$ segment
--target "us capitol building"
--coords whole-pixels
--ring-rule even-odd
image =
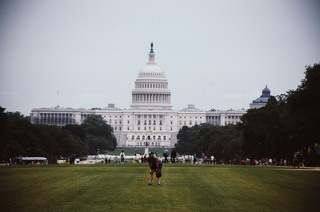
[[[198,124],[207,123],[221,126],[239,123],[242,115],[246,113],[244,110],[237,111],[233,110],[221,111],[205,111],[198,109],[192,103],[188,107],[178,111],[172,110],[171,101],[171,92],[168,87],[168,83],[164,71],[159,67],[155,61],[155,54],[153,50],[153,45],[151,42],[151,48],[148,63],[141,69],[135,82],[135,87],[132,93],[132,102],[130,109],[124,110],[117,108],[114,104],[110,104],[105,108],[82,109],[62,108],[58,106],[55,108],[34,108],[31,112],[31,122],[34,124],[39,124],[63,126],[69,124],[81,124],[89,115],[101,115],[107,123],[113,127],[115,135],[117,139],[117,146],[134,146],[173,147],[177,140],[178,131],[184,126],[191,127]]]

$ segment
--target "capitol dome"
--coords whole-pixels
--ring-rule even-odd
[[[156,63],[154,59],[155,55],[153,49],[153,43],[151,43],[151,50],[150,50],[148,63],[141,69],[135,82],[135,88],[132,92],[132,102],[131,109],[167,109],[172,110],[171,101],[171,92],[168,88],[168,83],[164,72]]]
[[[165,74],[163,70],[155,63],[147,63],[141,70],[139,73],[138,77],[148,77],[157,78],[164,77],[165,79]]]

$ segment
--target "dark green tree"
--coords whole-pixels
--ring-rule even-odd
[[[266,106],[258,109],[250,109],[242,118],[242,122],[240,125],[243,133],[243,137],[242,148],[244,153],[246,157],[257,158],[267,157],[278,158],[278,159],[283,158],[287,156],[285,150],[285,133],[283,123],[281,117],[284,111],[285,107],[282,101],[278,101],[276,97],[272,96],[271,95]]]
[[[10,144],[9,137],[9,119],[8,114],[5,113],[5,108],[0,107],[0,160],[6,160],[9,158],[8,149]]]
[[[237,127],[233,125],[221,126],[215,126],[208,124],[202,124],[191,127],[184,126],[179,132],[177,138],[178,138],[178,142],[175,146],[177,152],[181,154],[193,154],[195,153],[200,156],[202,152],[203,153],[208,156],[214,155],[219,161],[221,160],[226,161],[233,158],[237,158],[241,156],[241,132]]]
[[[302,80],[301,83],[295,91],[292,90],[288,92],[287,105],[287,112],[285,117],[286,123],[286,128],[288,132],[288,136],[293,150],[303,152],[305,156],[309,157],[308,160],[313,161],[317,161],[317,163],[320,163],[319,159],[319,155],[315,155],[314,147],[320,144],[320,121],[319,123],[320,116],[320,112],[319,108],[320,102],[320,64],[314,64],[314,66],[310,66],[306,67],[305,75],[305,79]]]
[[[116,138],[113,133],[113,128],[105,122],[105,121],[101,115],[93,115],[86,118],[81,126],[85,131],[89,147],[89,154],[93,154],[97,153],[98,149],[101,150],[107,150],[112,151],[116,148],[116,144],[117,144]]]

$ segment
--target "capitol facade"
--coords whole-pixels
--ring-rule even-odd
[[[241,116],[246,113],[244,110],[234,111],[236,110],[218,111],[205,111],[198,109],[192,103],[188,107],[178,111],[172,110],[171,99],[171,95],[165,73],[155,62],[155,54],[153,50],[153,45],[152,43],[147,64],[141,69],[135,82],[135,87],[132,93],[132,103],[129,109],[125,110],[118,108],[113,104],[109,104],[106,108],[81,109],[63,108],[58,106],[54,108],[34,108],[31,112],[31,122],[34,124],[39,124],[63,126],[69,124],[81,124],[89,115],[101,115],[107,123],[113,127],[115,135],[117,139],[117,146],[147,146],[160,147],[173,147],[177,141],[177,135],[180,129],[184,126],[191,127],[198,124],[207,123],[222,126],[239,123]]]

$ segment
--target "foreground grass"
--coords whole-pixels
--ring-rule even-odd
[[[99,165],[72,165],[22,166],[0,167],[0,192],[2,196],[0,201],[1,211],[143,211],[147,210],[166,211],[319,211],[320,189],[320,171],[300,171],[284,170],[280,168],[244,166],[214,166],[204,165],[164,164],[162,183],[161,187],[153,186],[146,186],[148,179],[148,168],[146,164],[101,164]]]

